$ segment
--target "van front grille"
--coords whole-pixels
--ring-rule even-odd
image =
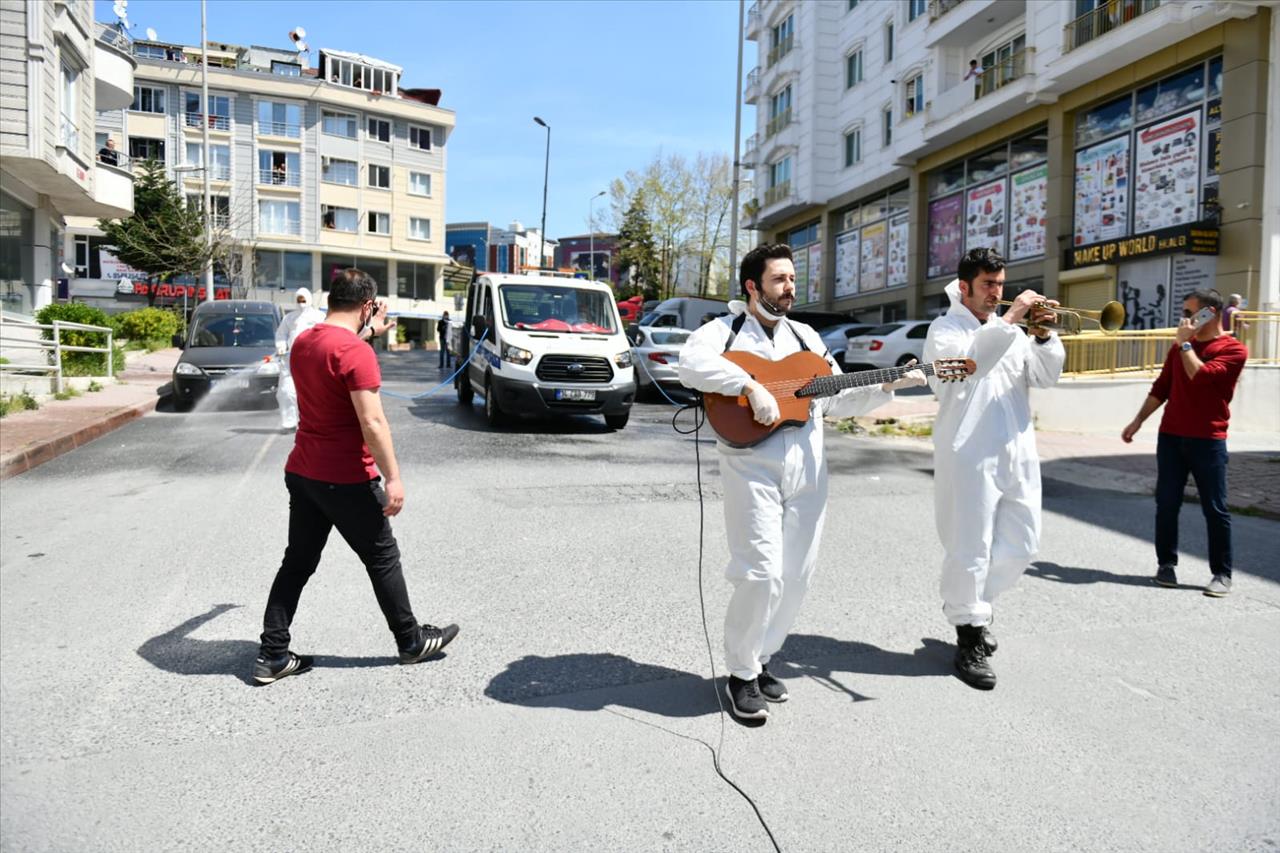
[[[536,370],[537,378],[545,382],[609,383],[613,376],[613,369],[606,358],[595,356],[578,356],[553,354],[544,356],[540,361]]]

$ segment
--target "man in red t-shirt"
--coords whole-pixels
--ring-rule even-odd
[[[418,624],[411,608],[390,517],[399,513],[404,503],[404,490],[380,398],[381,371],[372,348],[358,337],[376,313],[376,282],[359,269],[347,269],[334,278],[330,287],[327,319],[296,340],[290,355],[291,372],[298,392],[299,423],[294,446],[284,469],[290,499],[288,546],[267,600],[260,652],[254,665],[254,680],[263,685],[310,669],[314,659],[289,651],[290,628],[303,587],[316,569],[328,537],[334,527],[365,564],[379,605],[398,644],[400,664],[413,664],[434,656],[454,639],[459,627]]]
[[[1227,505],[1227,429],[1234,387],[1248,356],[1246,347],[1222,329],[1223,302],[1216,289],[1195,290],[1184,302],[1183,317],[1160,374],[1137,415],[1122,431],[1122,440],[1130,443],[1144,421],[1167,400],[1158,435],[1157,454],[1156,522],[1157,584],[1176,588],[1178,521],[1188,472],[1194,477],[1207,525],[1209,562],[1213,577],[1203,592],[1210,597],[1223,597],[1231,591],[1232,575],[1231,517]],[[1197,329],[1190,319],[1204,308],[1211,309],[1213,317]]]

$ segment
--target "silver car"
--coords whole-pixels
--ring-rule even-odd
[[[626,331],[632,346],[632,361],[635,366],[638,396],[655,393],[655,384],[668,394],[674,391],[685,392],[678,375],[679,353],[691,333],[682,329],[664,327],[632,326]]]

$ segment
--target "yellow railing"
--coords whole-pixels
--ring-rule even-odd
[[[1280,312],[1238,311],[1233,316],[1233,334],[1249,348],[1249,364],[1280,364]]]
[[[1109,335],[1094,331],[1062,336],[1066,357],[1063,376],[1092,377],[1115,375],[1153,374],[1160,369],[1175,338],[1175,328],[1150,330],[1124,330]],[[1280,364],[1280,312],[1239,311],[1234,315],[1235,335],[1249,348],[1249,365],[1267,365]]]

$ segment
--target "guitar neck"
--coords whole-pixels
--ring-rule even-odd
[[[916,370],[920,371],[928,378],[936,373],[932,363],[918,363],[896,367],[861,371],[837,375],[816,377],[796,392],[796,397],[810,397],[815,398],[831,396],[850,388],[877,385],[897,380],[908,372]]]

